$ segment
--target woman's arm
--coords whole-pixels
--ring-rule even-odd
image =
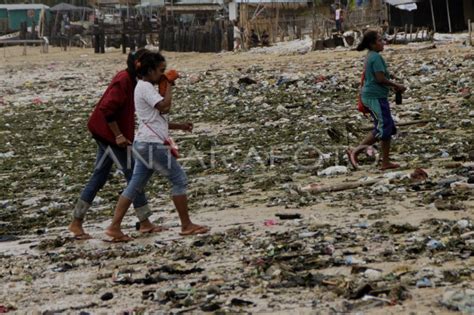
[[[398,84],[387,79],[385,76],[384,72],[375,72],[375,76],[377,83],[384,85],[386,85],[392,87],[397,91],[404,92],[406,89],[406,87],[400,84]]]
[[[171,106],[172,96],[171,92],[172,88],[171,84],[168,82],[167,81],[167,86],[165,94],[164,99],[156,104],[155,107],[156,109],[160,111],[160,113],[165,114],[169,113]]]
[[[125,147],[130,144],[131,144],[131,141],[124,136],[123,135],[116,121],[111,121],[107,123],[109,127],[115,136],[115,140],[117,145],[120,147]]]

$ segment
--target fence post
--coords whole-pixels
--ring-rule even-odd
[[[468,23],[469,37],[469,43],[471,47],[473,45],[472,36],[472,30],[473,26],[470,19],[468,19]]]

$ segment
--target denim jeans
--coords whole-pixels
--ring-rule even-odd
[[[128,184],[132,176],[132,172],[134,165],[133,155],[127,153],[127,148],[122,148],[115,146],[111,146],[100,141],[96,140],[98,148],[95,165],[93,173],[88,182],[83,190],[74,210],[74,217],[78,219],[82,219],[84,218],[98,191],[104,186],[107,181],[113,165],[114,163],[122,171]],[[145,194],[142,192],[137,195],[133,202],[137,217],[141,221],[147,219],[151,214]]]
[[[133,147],[134,149],[135,165],[132,177],[127,187],[122,194],[122,196],[130,200],[135,201],[138,196],[144,193],[144,189],[148,181],[155,171],[166,177],[172,184],[172,195],[175,196],[185,195],[187,192],[187,176],[174,156],[172,156],[168,148],[162,144],[157,143],[135,142]]]

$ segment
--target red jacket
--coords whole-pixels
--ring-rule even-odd
[[[108,126],[108,122],[116,121],[122,134],[128,139],[133,142],[134,137],[135,123],[134,114],[135,110],[134,103],[134,89],[136,85],[136,81],[132,79],[126,70],[123,70],[118,73],[107,88],[94,110],[89,119],[88,128],[94,138],[105,142],[112,145],[116,145],[115,136]]]

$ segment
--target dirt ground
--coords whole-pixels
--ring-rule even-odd
[[[349,169],[344,149],[357,143],[365,133],[360,129],[370,124],[354,109],[363,53],[344,50],[288,54],[247,52],[210,54],[164,52],[169,66],[185,74],[176,87],[176,119],[195,122],[194,134],[175,134],[185,157],[181,160],[188,173],[192,219],[213,228],[207,236],[179,237],[179,222],[168,195],[169,185],[157,175],[147,192],[155,221],[171,229],[156,235],[139,235],[134,228],[136,219],[130,210],[125,219],[125,231],[136,239],[124,245],[104,242],[103,229],[110,221],[115,201],[125,184],[119,172],[113,173],[110,181],[98,195],[84,226],[95,238],[89,241],[74,241],[66,230],[74,205],[92,169],[96,148],[86,129],[87,117],[113,75],[125,66],[125,56],[115,49],[98,56],[89,49],[73,48],[67,52],[51,47],[48,54],[39,53],[39,48],[29,47],[25,57],[20,48],[0,48],[0,121],[0,194],[0,257],[1,261],[0,308],[21,313],[160,313],[245,312],[271,314],[297,312],[303,314],[452,314],[474,310],[473,302],[453,302],[445,297],[449,292],[474,290],[474,189],[458,189],[451,183],[465,182],[474,172],[474,117],[474,50],[459,43],[444,43],[426,50],[427,44],[387,47],[385,54],[391,69],[409,85],[405,103],[393,109],[398,121],[435,119],[428,123],[400,127],[393,154],[402,167],[399,173],[381,172],[372,163],[355,172]],[[333,185],[379,178],[377,185],[338,192],[311,194],[303,190],[308,184]],[[312,166],[321,157],[305,151],[303,163],[312,163],[310,167],[294,166],[288,157],[302,144],[310,142],[331,156],[328,161]],[[207,164],[209,147],[236,158],[227,163],[219,160],[214,168],[203,167],[187,154],[196,149]],[[325,177],[319,172],[333,165],[347,167],[341,174]],[[417,182],[409,177],[417,167],[425,170],[429,177]],[[254,78],[257,84],[246,86],[236,84],[240,77]],[[275,214],[300,214],[298,219],[282,220]],[[275,165],[266,164],[267,154],[275,155]],[[258,157],[244,151],[255,145]],[[100,299],[106,292],[114,294],[111,300]]]

